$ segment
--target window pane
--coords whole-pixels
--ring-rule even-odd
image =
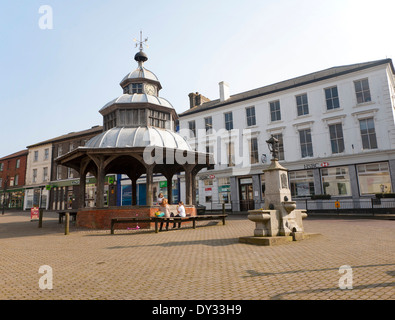
[[[365,92],[365,90],[369,90],[369,86],[368,81],[369,80],[365,79],[363,80],[362,81],[362,88]]]
[[[360,81],[357,81],[353,84],[355,84],[355,90],[358,92],[362,91],[362,86]]]
[[[370,149],[369,144],[369,139],[367,135],[363,135],[362,137],[362,141],[363,149]]]
[[[332,97],[331,93],[331,89],[325,89],[325,96],[327,100],[331,98]]]
[[[377,141],[375,133],[369,135],[370,148],[372,149],[376,149],[377,147]]]

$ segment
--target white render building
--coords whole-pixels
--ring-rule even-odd
[[[289,181],[293,200],[306,199],[313,195],[329,194],[335,199],[349,199],[355,201],[372,198],[374,194],[395,192],[395,70],[391,59],[374,61],[332,68],[230,96],[228,84],[220,82],[220,98],[212,101],[198,93],[190,93],[190,109],[179,115],[180,132],[196,150],[214,153],[216,163],[213,170],[203,170],[198,175],[197,201],[209,208],[219,208],[222,203],[236,211],[261,207],[264,199],[264,175],[262,171],[270,164],[270,154],[266,142],[273,134],[280,141],[280,163],[289,169]]]
[[[48,200],[49,196],[49,190],[46,189],[46,186],[49,182],[51,178],[52,147],[52,143],[46,142],[44,142],[29,146],[28,147],[28,152],[26,170],[25,189],[24,210],[29,209],[35,206],[45,209],[49,209],[49,204]]]

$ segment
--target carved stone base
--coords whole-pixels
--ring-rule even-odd
[[[313,237],[319,236],[322,234],[313,233],[309,233],[297,232],[290,236],[285,236],[263,237],[258,237],[254,236],[246,237],[239,237],[239,242],[242,243],[257,245],[264,246],[270,246],[288,244],[293,242],[294,241],[298,241],[303,240],[310,239]]]

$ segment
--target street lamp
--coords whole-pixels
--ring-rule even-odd
[[[272,153],[272,160],[278,161],[278,156],[279,148],[278,139],[277,139],[272,135],[271,134],[271,138],[265,142],[268,144],[269,151]]]
[[[4,215],[5,211],[6,194],[8,182],[9,181],[9,177],[7,175],[4,182],[3,195],[3,200],[2,215]]]

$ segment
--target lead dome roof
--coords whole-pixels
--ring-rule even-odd
[[[128,127],[115,127],[104,132],[90,139],[85,145],[86,148],[118,148],[141,147],[154,146],[178,149],[192,151],[191,147],[188,143],[182,136],[175,132],[170,130],[153,127],[145,127],[141,126],[136,128]]]

